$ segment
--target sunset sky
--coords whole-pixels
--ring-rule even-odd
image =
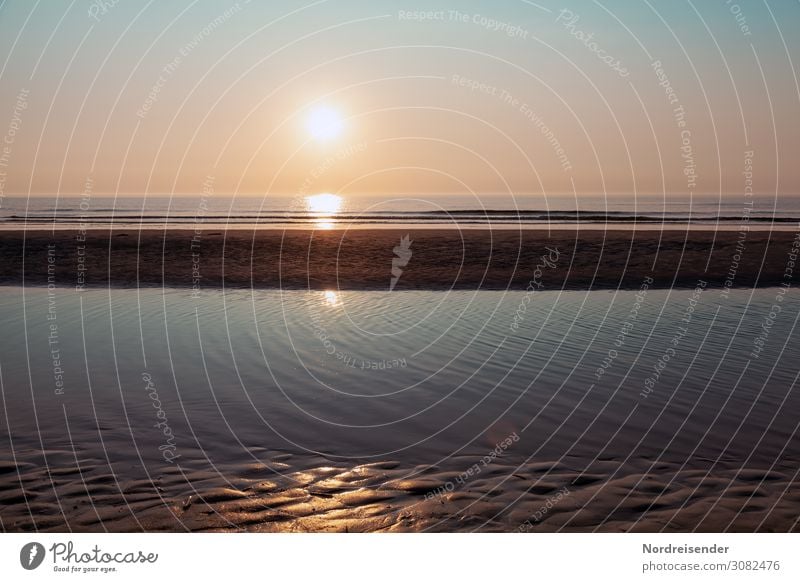
[[[707,192],[741,196],[746,152],[752,150],[754,190],[787,195],[800,191],[800,93],[794,67],[800,64],[800,4],[789,2],[601,2],[353,1],[283,2],[37,2],[10,0],[0,6],[0,131],[4,136],[2,193],[80,193],[90,177],[93,192],[199,193],[206,178],[213,175],[217,192],[294,193],[305,189],[354,193],[503,192],[569,192],[590,193]]]

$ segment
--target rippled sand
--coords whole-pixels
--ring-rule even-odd
[[[796,465],[787,464],[741,470],[731,463],[693,462],[689,466],[643,459],[623,465],[614,460],[598,461],[587,471],[576,471],[569,461],[528,462],[516,467],[497,460],[460,486],[455,479],[481,458],[468,456],[451,458],[448,469],[440,466],[406,467],[391,461],[349,465],[286,454],[273,454],[268,462],[217,468],[167,467],[157,479],[117,479],[99,459],[75,465],[72,451],[48,451],[49,470],[32,460],[0,463],[0,514],[4,531],[215,531],[334,532],[467,531],[516,532],[561,531],[799,531],[797,508],[800,503]]]

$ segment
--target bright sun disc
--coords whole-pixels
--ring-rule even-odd
[[[321,106],[311,111],[307,120],[307,129],[316,140],[329,140],[339,135],[343,128],[344,124],[340,115],[334,110],[325,106]]]

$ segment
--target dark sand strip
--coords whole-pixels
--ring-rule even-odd
[[[240,230],[216,231],[166,230],[88,231],[84,241],[77,231],[0,231],[0,284],[48,284],[48,267],[52,282],[61,286],[167,286],[213,288],[219,286],[303,289],[389,289],[394,251],[402,236],[410,234],[412,255],[403,269],[395,289],[526,289],[544,255],[553,258],[552,248],[558,250],[555,266],[547,266],[537,279],[543,289],[638,288],[646,276],[653,276],[655,287],[694,287],[699,278],[720,286],[733,274],[734,287],[772,286],[782,282],[796,232],[748,232],[742,248],[738,232],[619,230],[615,231],[403,230],[376,229],[372,230]]]

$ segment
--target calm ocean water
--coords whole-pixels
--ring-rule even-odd
[[[598,458],[772,460],[798,457],[797,420],[800,335],[795,327],[800,313],[796,290],[732,290],[727,298],[714,288],[701,291],[537,292],[525,302],[525,292],[397,292],[207,291],[197,298],[182,290],[88,290],[0,287],[0,315],[5,325],[0,374],[4,413],[0,433],[6,451],[73,451],[77,458],[108,458],[122,468],[162,463],[160,449],[165,439],[157,423],[166,423],[182,458],[209,464],[246,461],[254,448],[346,459],[395,459],[412,464],[445,462],[451,455],[484,451],[514,431],[523,438],[509,453],[511,459],[562,458],[579,469]],[[526,306],[515,330],[511,325],[523,302]]]
[[[254,226],[294,227],[381,227],[398,225],[444,227],[503,227],[561,225],[579,225],[592,228],[614,225],[659,228],[691,223],[697,227],[738,229],[745,214],[752,228],[793,228],[800,219],[800,197],[759,195],[753,197],[700,195],[692,197],[677,195],[661,196],[651,195],[634,197],[621,195],[598,196],[546,195],[487,195],[437,194],[390,198],[386,196],[317,194],[308,196],[267,195],[263,196],[197,195],[150,195],[146,197],[126,195],[115,196],[5,197],[0,208],[0,228],[106,228],[110,226],[134,228],[162,228],[166,226],[181,226],[189,228],[250,228]]]

